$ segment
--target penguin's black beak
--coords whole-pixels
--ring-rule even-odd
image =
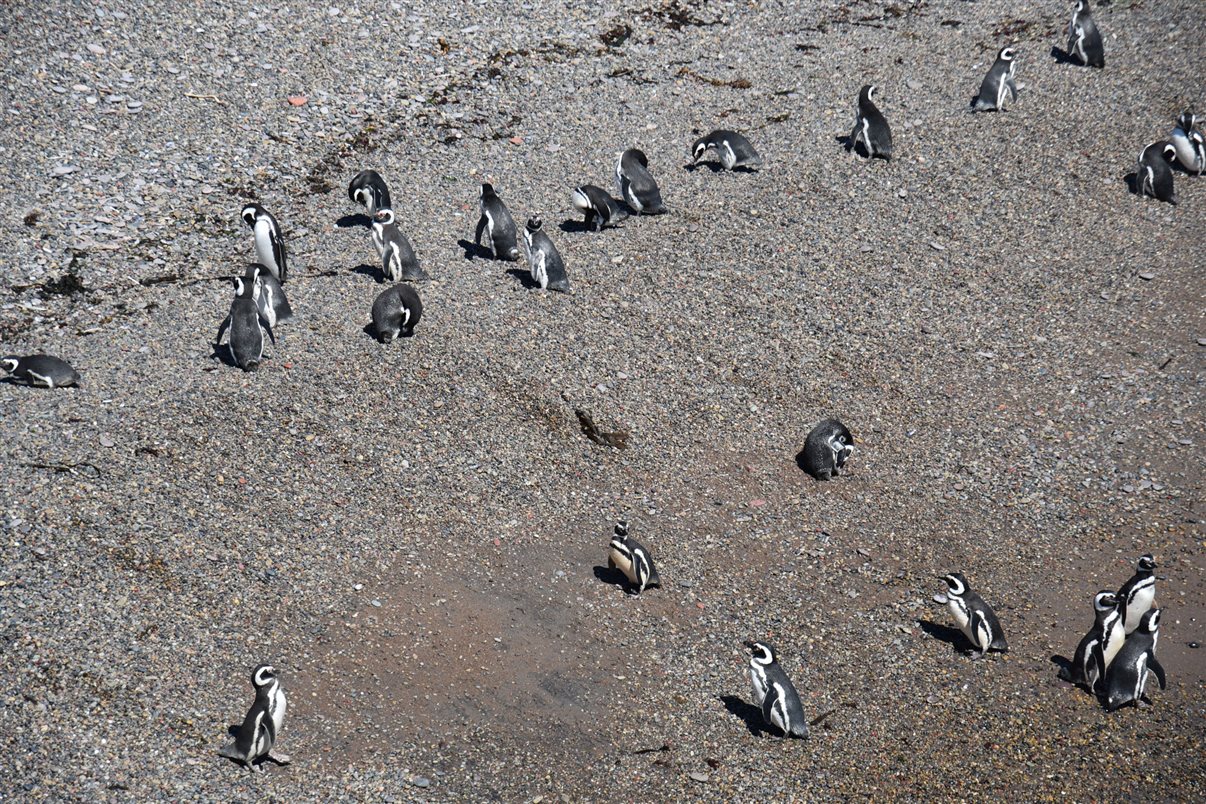
[[[751,650],[753,650],[755,646],[754,642],[750,640],[742,641],[743,646]]]

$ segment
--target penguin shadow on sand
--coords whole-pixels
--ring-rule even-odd
[[[1138,180],[1138,173],[1133,171],[1124,176],[1123,179],[1127,186],[1129,192],[1134,195],[1141,195]]]
[[[926,634],[940,641],[945,642],[951,645],[953,654],[964,655],[970,650],[976,649],[959,629],[920,618],[918,625]]]
[[[476,244],[463,238],[457,241],[457,245],[464,250],[463,259],[470,261],[477,259],[494,260],[493,254],[487,246],[480,244]]]
[[[523,288],[530,290],[539,288],[539,283],[533,279],[529,270],[525,268],[511,268],[506,271],[507,274],[519,281]]]
[[[577,218],[570,218],[563,221],[558,225],[560,230],[563,232],[572,234],[593,232],[594,228],[581,219]]]
[[[212,360],[216,360],[227,367],[238,368],[231,347],[227,344],[218,344],[211,342],[212,354],[208,357]],[[211,370],[217,367],[212,367],[206,370]]]
[[[259,771],[264,771],[267,766],[287,767],[287,763],[283,763],[272,756],[265,756],[252,762],[253,767]],[[230,738],[237,739],[244,724],[238,723],[228,725],[227,734]],[[237,760],[229,757],[225,757],[232,763],[241,767],[241,763]]]
[[[848,134],[839,134],[834,137],[835,142],[841,146],[847,153],[852,153],[858,156],[869,160],[871,157],[864,143],[860,142],[856,145]],[[878,157],[882,161],[889,161],[880,156]]]
[[[351,269],[351,273],[368,276],[380,283],[386,283],[386,278],[384,271],[380,264],[375,265],[367,263],[360,263]]]
[[[1082,62],[1077,58],[1061,48],[1057,46],[1053,46],[1050,51],[1050,55],[1054,60],[1056,64],[1065,64],[1077,66],[1082,66]]]
[[[341,229],[360,227],[371,229],[372,223],[370,218],[366,215],[362,213],[356,213],[342,216],[336,220],[336,226]]]
[[[631,584],[622,571],[617,568],[599,565],[593,567],[593,574],[596,579],[606,584],[614,586],[620,586],[628,596],[639,596],[635,586]]]
[[[371,321],[362,328],[362,331],[375,342],[382,343],[375,328]],[[395,340],[396,342],[415,337],[415,331],[412,329],[407,332],[400,333]],[[380,344],[383,345],[389,344]]]
[[[721,695],[717,697],[723,704],[728,712],[742,720],[750,734],[755,737],[770,736],[778,736],[778,733],[767,727],[761,709],[739,697],[734,695]]]

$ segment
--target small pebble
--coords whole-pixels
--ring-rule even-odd
[[[708,782],[710,778],[709,774],[698,771],[691,771],[688,775],[690,779],[697,782],[704,783]]]

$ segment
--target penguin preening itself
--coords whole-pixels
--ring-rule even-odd
[[[220,346],[224,332],[229,328],[230,334],[229,346],[231,355],[236,365],[245,371],[257,369],[262,360],[266,334],[275,344],[275,338],[271,328],[261,314],[259,307],[261,283],[247,281],[237,277],[234,281],[235,295],[228,315],[221,324],[214,342],[215,348]]]
[[[585,225],[598,233],[607,227],[616,227],[621,220],[629,217],[629,212],[603,189],[592,184],[585,184],[575,188],[571,196],[572,205],[584,214]]]
[[[1128,638],[1112,664],[1107,676],[1105,703],[1107,710],[1112,711],[1132,702],[1139,708],[1144,705],[1143,697],[1149,674],[1154,672],[1162,689],[1166,689],[1166,674],[1155,655],[1161,614],[1161,610],[1155,609],[1145,613],[1134,631]]]
[[[1167,141],[1157,141],[1146,146],[1138,157],[1136,179],[1138,191],[1141,196],[1151,196],[1159,200],[1175,205],[1174,180],[1170,162],[1177,156],[1175,146]]]
[[[268,324],[270,328],[275,327],[278,323],[290,320],[293,316],[293,312],[281,285],[271,273],[263,266],[257,263],[252,263],[248,267],[242,282],[258,284],[259,290],[257,300],[257,307],[261,316]]]
[[[43,354],[36,354],[22,357],[13,355],[0,358],[0,366],[16,380],[19,380],[32,387],[41,387],[50,389],[73,386],[79,383],[80,375],[70,364],[59,358]]]
[[[751,650],[749,670],[754,702],[761,710],[765,722],[781,730],[785,737],[808,738],[809,724],[805,718],[799,696],[792,683],[778,662],[774,649],[769,643],[757,641],[745,641],[744,645]]]
[[[1116,596],[1121,613],[1125,633],[1129,635],[1136,630],[1144,614],[1152,608],[1156,594],[1156,579],[1153,572],[1158,566],[1151,554],[1144,554],[1138,559],[1135,573],[1118,591]]]
[[[893,147],[891,130],[886,119],[873,101],[879,89],[873,85],[864,85],[859,93],[855,124],[850,136],[850,149],[858,153],[858,143],[862,143],[868,158],[881,157],[887,160],[891,159]]]
[[[719,157],[721,165],[727,170],[738,168],[751,169],[763,165],[763,160],[748,139],[739,133],[728,130],[715,130],[706,136],[695,140],[692,146],[693,164],[698,162],[708,150],[715,149]]]
[[[532,278],[540,288],[567,293],[571,292],[568,278],[562,258],[549,237],[543,232],[541,219],[533,217],[528,220],[524,235],[528,257],[530,274]]]
[[[1008,94],[1014,102],[1018,99],[1018,90],[1014,77],[1016,68],[1015,52],[1012,47],[1006,46],[1000,50],[995,61],[984,78],[977,96],[971,102],[972,111],[1000,111],[1003,107]]]
[[[648,159],[642,150],[631,148],[622,153],[616,165],[616,176],[621,196],[633,211],[639,214],[658,215],[668,212],[663,203],[658,185],[648,169]]]
[[[520,257],[520,252],[516,225],[506,206],[499,197],[490,183],[482,183],[480,199],[480,218],[475,231],[475,245],[480,245],[482,234],[486,234],[493,257],[498,260],[517,261]]]
[[[1189,111],[1185,111],[1178,118],[1170,139],[1175,151],[1177,160],[1185,170],[1199,176],[1206,170],[1206,139],[1201,131],[1195,130],[1196,115]]]
[[[392,208],[389,190],[383,178],[374,170],[368,169],[360,172],[353,178],[348,187],[348,195],[351,200],[365,207],[370,218],[376,214],[379,210]]]
[[[1060,670],[1059,677],[1067,681],[1083,686],[1091,692],[1095,691],[1099,681],[1104,683],[1107,670],[1125,641],[1118,599],[1114,593],[1108,590],[1102,590],[1096,594],[1093,601],[1095,618],[1092,626],[1078,644],[1073,658],[1069,666]]]
[[[417,289],[408,284],[400,282],[381,292],[376,298],[372,306],[372,317],[373,327],[378,339],[382,343],[388,343],[400,337],[410,337],[421,319],[422,305]]]
[[[284,283],[287,279],[287,271],[286,250],[282,232],[275,218],[260,205],[256,203],[249,203],[242,208],[241,217],[253,231],[256,253],[256,261],[264,266],[279,282]]]
[[[287,707],[287,702],[274,668],[267,664],[261,664],[253,671],[251,680],[256,697],[235,737],[218,751],[219,755],[232,759],[252,771],[257,769],[256,763],[268,758],[283,766],[292,761],[288,755],[272,752],[280,734]]]
[[[978,652],[977,658],[981,658],[990,650],[1007,652],[1008,648],[1003,630],[994,611],[978,594],[971,590],[965,577],[958,572],[940,576],[948,586],[947,593],[936,597],[939,602],[946,602],[958,625],[973,647],[971,654]]]
[[[840,474],[840,471],[854,451],[854,439],[849,430],[837,419],[827,419],[816,425],[808,434],[801,456],[802,465],[805,471],[816,479],[826,481]]]
[[[383,276],[391,281],[423,281],[429,278],[421,266],[411,244],[397,225],[393,209],[380,209],[373,217],[372,228],[372,239],[382,261]]]
[[[619,569],[626,577],[637,595],[649,587],[661,587],[660,579],[650,554],[640,543],[630,536],[628,522],[621,519],[615,526],[614,535],[609,545],[608,564],[609,568]]]
[[[1104,68],[1104,51],[1102,38],[1091,15],[1089,0],[1077,0],[1068,31],[1068,54],[1078,58],[1085,67]]]

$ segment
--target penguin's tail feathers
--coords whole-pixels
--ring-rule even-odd
[[[520,258],[520,251],[517,246],[513,246],[506,252],[506,256],[508,260],[513,261],[518,261]]]
[[[237,760],[241,759],[241,758],[237,750],[235,739],[231,739],[217,751],[218,755],[227,758]]]

